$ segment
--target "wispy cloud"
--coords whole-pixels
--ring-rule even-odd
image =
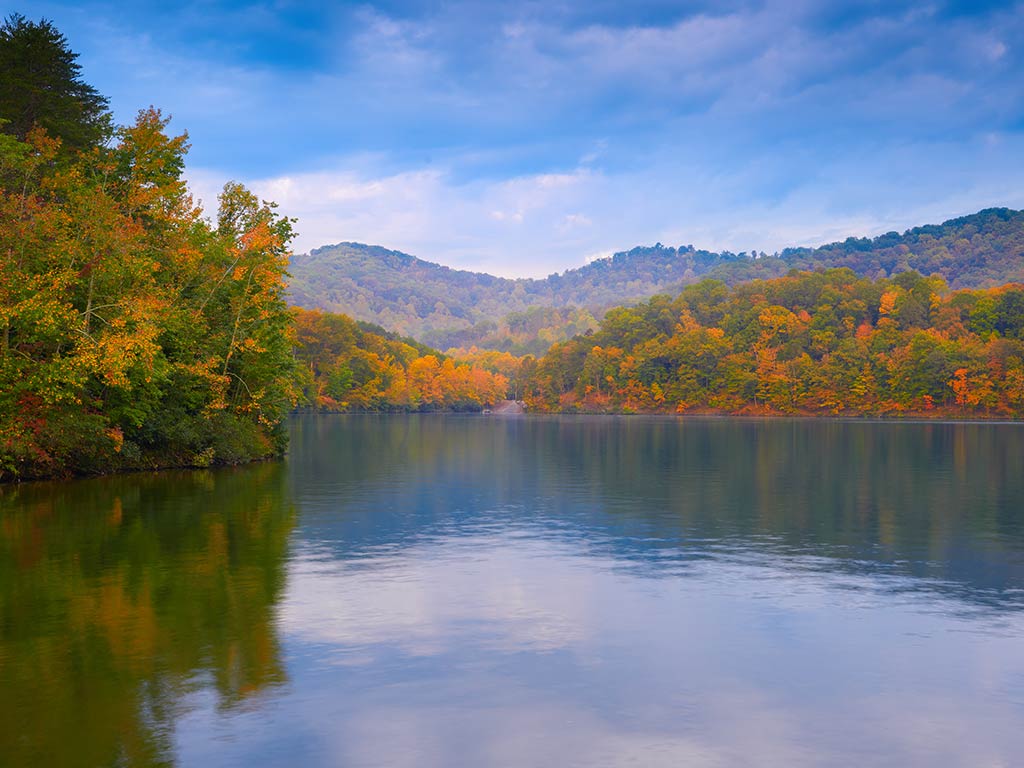
[[[344,169],[244,180],[265,198],[277,201],[288,215],[299,215],[297,251],[346,240],[381,244],[454,266],[513,276],[539,276],[582,264],[599,254],[657,241],[715,249],[774,251],[792,245],[814,245],[852,235],[871,235],[944,219],[994,205],[1024,206],[1024,185],[1003,173],[1007,156],[1024,160],[1024,139],[1002,136],[996,144],[982,137],[958,158],[943,143],[858,152],[830,159],[822,166],[815,157],[800,162],[799,177],[777,189],[777,163],[754,163],[730,173],[710,173],[703,169],[678,165],[670,155],[640,169],[615,172],[581,166],[570,172],[459,182],[450,171],[432,167],[379,176],[356,174]],[[208,203],[225,178],[213,171],[196,171],[191,179]]]
[[[216,183],[229,178],[245,180],[299,219],[300,249],[340,240],[370,240],[442,262],[512,274],[544,274],[581,263],[591,254],[657,240],[716,248],[772,250],[786,245],[906,226],[995,204],[1024,205],[1019,177],[1024,129],[1024,4],[974,6],[970,14],[948,2],[883,4],[795,2],[666,3],[413,3],[342,5],[326,11],[310,3],[187,2],[172,12],[144,3],[120,12],[105,4],[42,1],[37,11],[55,19],[82,55],[87,77],[110,95],[121,120],[154,102],[192,136],[191,175],[209,198]]]

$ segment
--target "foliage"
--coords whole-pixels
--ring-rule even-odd
[[[987,287],[1024,278],[1024,212],[1001,209],[991,209],[933,226],[918,227],[901,234],[892,232],[873,239],[852,239],[816,248],[789,249],[777,254],[696,251],[691,245],[640,247],[541,280],[529,279],[512,280],[439,266],[396,251],[353,243],[322,247],[295,258],[290,289],[293,301],[300,306],[341,312],[411,334],[441,348],[474,346],[519,354],[541,354],[552,344],[594,328],[606,309],[663,292],[673,293],[708,276],[730,285],[752,279],[782,277],[795,268],[808,271],[847,266],[859,275],[872,278],[890,277],[909,270],[941,275],[952,288]]]
[[[567,340],[576,335],[597,329],[598,322],[591,311],[574,307],[531,306],[521,312],[512,312],[499,321],[481,320],[468,329],[433,333],[429,335],[433,342],[446,347],[477,347],[509,353],[517,356],[542,354],[554,343]]]
[[[33,127],[41,127],[51,136],[60,139],[64,147],[74,149],[88,149],[101,143],[110,134],[112,123],[107,107],[108,101],[91,86],[82,81],[76,54],[69,49],[66,38],[48,21],[30,22],[18,13],[6,18],[0,30],[0,116],[7,121],[0,129],[24,141]]]
[[[661,295],[639,305],[609,310],[598,331],[555,346],[539,360],[528,384],[526,400],[534,409],[643,412],[717,411],[763,413],[916,414],[1024,416],[1024,285],[950,292],[942,279],[906,272],[878,280],[860,278],[845,268],[816,273],[795,271],[783,278],[752,281],[730,289],[721,282],[708,280],[686,288],[675,299]]]
[[[6,135],[0,143],[0,354],[0,479],[164,466],[233,462],[280,453],[284,447],[280,419],[294,396],[289,317],[283,294],[292,224],[238,185],[229,184],[221,197],[218,226],[205,222],[181,178],[188,137],[167,134],[167,120],[153,108],[140,112],[135,124],[119,130],[114,145],[72,152],[37,126],[21,141]]]
[[[459,360],[503,377],[506,381],[506,399],[520,401],[522,398],[537,360],[532,354],[519,357],[507,352],[485,349],[480,349],[474,346],[467,349],[448,349],[447,354]]]
[[[389,334],[378,327],[356,322],[347,316],[297,309],[295,315],[297,345],[296,356],[302,368],[304,402],[313,408],[333,411],[385,411],[478,410],[503,398],[508,388],[508,379],[479,366],[458,362],[411,340]]]

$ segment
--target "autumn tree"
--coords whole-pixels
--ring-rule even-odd
[[[120,129],[111,149],[78,154],[56,163],[62,143],[36,126],[22,142],[7,134],[0,143],[0,266],[5,276],[0,295],[0,477],[107,471],[112,469],[238,461],[282,452],[284,445],[281,419],[294,398],[291,319],[283,297],[291,223],[236,184],[225,189],[222,222],[214,229],[194,204],[181,177],[188,139],[167,134],[168,119],[149,108],[130,126]]]

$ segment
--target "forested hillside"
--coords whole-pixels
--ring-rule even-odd
[[[909,270],[941,275],[952,288],[986,287],[1024,279],[1024,212],[1005,209],[991,209],[943,223],[867,239],[853,238],[817,248],[793,248],[774,255],[701,251],[689,246],[636,248],[542,280],[511,280],[478,273],[454,270],[380,247],[346,243],[321,248],[294,258],[290,288],[292,300],[300,306],[345,313],[416,337],[440,348],[477,346],[517,353],[540,353],[552,343],[596,327],[596,321],[607,308],[665,292],[672,293],[707,276],[732,285],[749,279],[779,277],[793,269],[810,270],[847,266],[859,275],[878,279]]]
[[[1021,417],[1024,413],[1024,285],[1013,284],[991,289],[949,291],[942,279],[908,272],[877,280],[859,277],[848,267],[741,284],[732,288],[710,279],[684,289],[677,297],[658,296],[640,305],[609,310],[597,332],[555,345],[539,360],[525,359],[528,404],[539,411],[776,413],[873,415],[926,414]]]
[[[402,338],[379,327],[356,321],[346,316],[315,311],[296,310],[296,356],[300,364],[304,404],[320,410],[343,412],[354,411],[430,411],[441,410],[464,411],[478,410],[505,398],[509,379],[477,365],[453,360],[408,338]]]

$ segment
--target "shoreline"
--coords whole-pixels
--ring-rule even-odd
[[[216,462],[209,464],[170,464],[153,467],[122,467],[100,472],[57,474],[6,479],[0,477],[0,491],[6,488],[31,484],[58,482],[67,482],[76,480],[110,478],[133,475],[160,474],[175,472],[192,472],[208,470],[222,470],[279,461],[283,461],[286,454],[263,456],[235,462]]]
[[[574,417],[588,418],[669,419],[682,422],[688,420],[713,421],[771,421],[828,422],[896,425],[900,424],[949,425],[1024,426],[1024,419],[1008,418],[1004,415],[982,416],[974,415],[959,417],[946,413],[939,414],[907,413],[898,415],[836,414],[729,412],[702,409],[698,411],[677,412],[667,411],[525,411],[512,414],[477,411],[433,411],[411,412],[298,410],[289,414],[287,418],[330,417],[459,417],[497,417],[501,420],[524,418],[536,419]],[[154,467],[129,467],[94,473],[58,474],[20,478],[0,479],[0,490],[28,484],[107,478],[132,475],[228,469],[287,460],[287,453],[282,455],[256,457],[245,461],[216,463],[205,465],[180,463]]]
[[[961,416],[949,412],[917,411],[875,413],[841,412],[785,412],[754,409],[735,411],[728,411],[712,409],[698,409],[682,411],[668,410],[597,410],[580,409],[576,410],[528,410],[525,415],[577,415],[600,416],[641,416],[687,418],[742,419],[764,419],[768,420],[789,419],[806,421],[823,420],[864,421],[872,422],[967,423],[1008,423],[1024,424],[1024,417],[1018,418],[1005,414],[982,415],[978,414],[965,414]]]

